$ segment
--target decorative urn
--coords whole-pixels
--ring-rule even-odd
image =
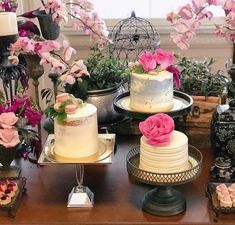
[[[229,105],[218,105],[215,109],[213,113],[211,124],[211,141],[212,147],[214,151],[215,157],[229,157],[232,161],[232,165],[234,168],[235,164],[235,99],[234,99],[229,102]]]

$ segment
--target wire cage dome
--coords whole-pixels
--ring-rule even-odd
[[[153,52],[160,47],[160,35],[152,24],[147,20],[143,18],[136,17],[134,10],[131,14],[131,17],[120,21],[116,24],[110,34],[110,38],[113,43],[110,48],[110,55],[125,64],[132,61],[135,61],[140,53],[147,50]]]

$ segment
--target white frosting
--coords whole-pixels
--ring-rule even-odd
[[[170,143],[166,145],[153,146],[147,143],[147,140],[145,136],[141,136],[140,151],[140,161],[139,168],[146,171],[158,173],[168,173],[181,172],[189,168],[188,157],[188,139],[186,135],[178,131],[173,131]]]
[[[170,110],[173,106],[173,74],[167,71],[162,71],[156,74],[139,74],[133,73],[131,74],[130,93],[130,107],[136,111],[145,112],[165,112]]]
[[[58,120],[55,120],[55,153],[60,156],[68,158],[79,158],[88,157],[94,155],[98,153],[98,135],[97,114],[97,110],[95,106],[91,104],[86,104],[83,108],[78,108],[75,114],[71,114],[67,116],[66,122],[72,123],[64,125],[58,122]]]
[[[13,35],[18,34],[18,30],[16,14],[12,12],[0,12],[0,36],[2,36]]]

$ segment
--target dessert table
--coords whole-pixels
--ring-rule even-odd
[[[67,208],[67,203],[68,195],[71,190],[76,184],[74,165],[59,164],[47,166],[39,166],[20,159],[15,162],[22,167],[21,175],[27,178],[27,190],[22,200],[14,218],[8,217],[6,212],[0,210],[0,224],[15,224],[19,225],[24,224],[56,225],[95,224],[165,224],[211,224],[215,223],[212,211],[208,200],[205,195],[206,186],[209,180],[209,169],[213,161],[212,150],[208,147],[201,147],[199,148],[204,157],[202,174],[197,179],[189,183],[174,187],[183,193],[187,200],[187,208],[185,212],[176,216],[166,217],[155,216],[142,211],[141,206],[144,195],[152,186],[138,182],[133,178],[128,176],[126,165],[126,156],[128,151],[132,148],[138,145],[140,136],[117,136],[116,139],[117,147],[110,165],[89,165],[85,166],[85,170],[84,185],[88,186],[95,195],[94,207],[89,209],[81,208]],[[220,215],[217,224],[234,224],[235,218],[235,214],[228,214],[224,215]]]

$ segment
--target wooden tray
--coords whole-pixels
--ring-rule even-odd
[[[16,179],[11,179],[9,178],[8,180],[12,182],[16,182],[18,186],[18,189],[15,195],[12,199],[12,200],[9,204],[5,205],[0,205],[0,210],[6,211],[8,214],[8,216],[14,218],[16,213],[16,211],[18,207],[21,200],[23,194],[26,190],[26,179],[25,177],[21,177]],[[0,178],[0,181],[4,181],[7,179],[2,180]]]

